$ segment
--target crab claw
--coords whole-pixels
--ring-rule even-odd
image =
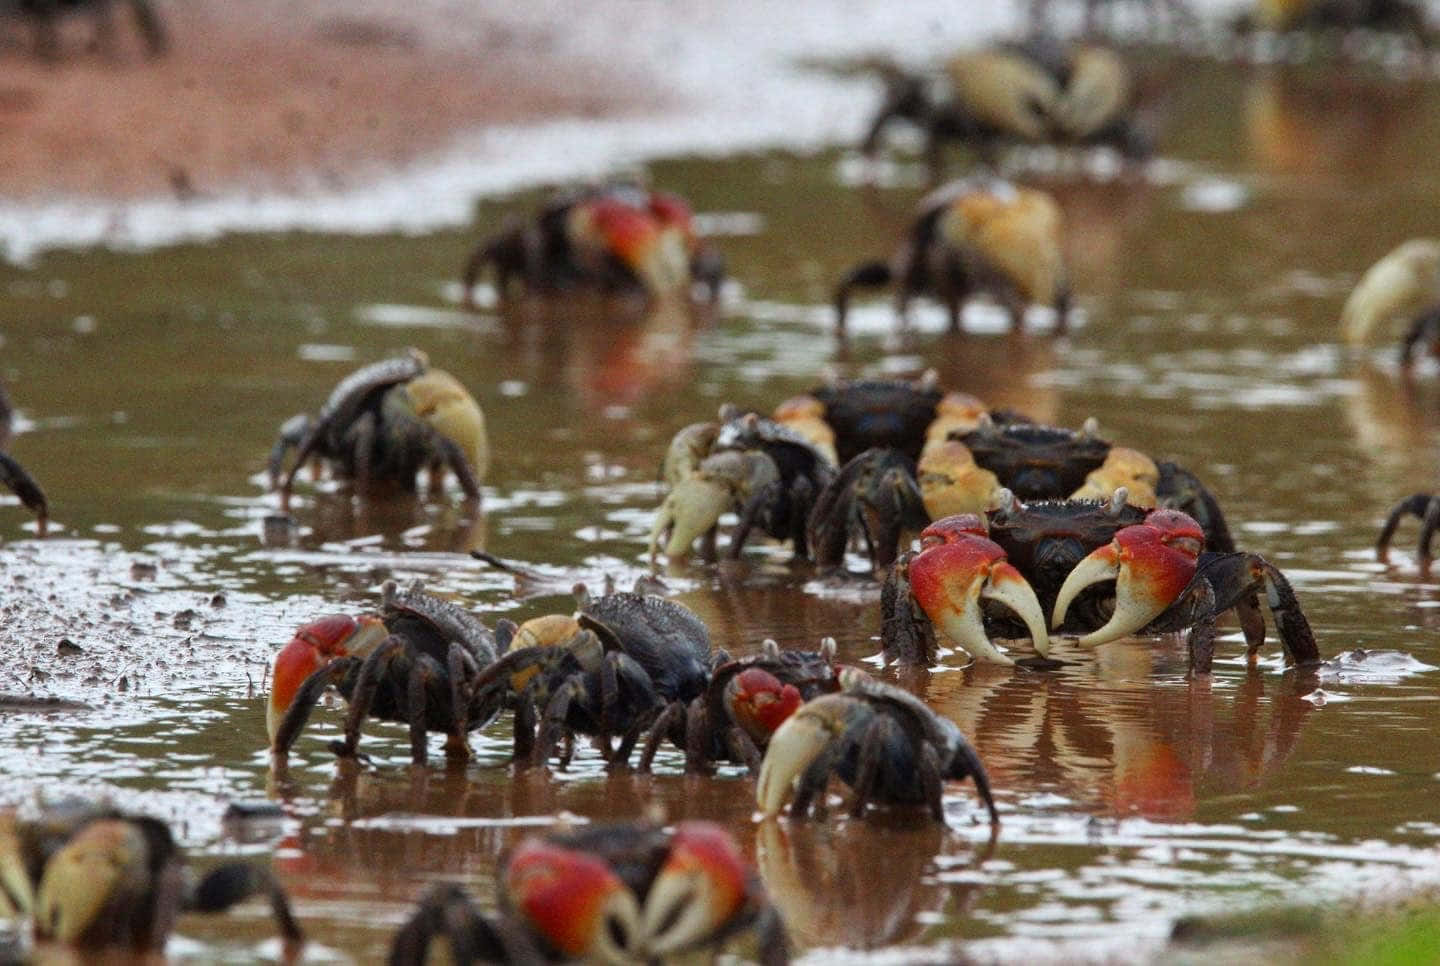
[[[763,761],[756,785],[756,803],[766,818],[775,817],[784,806],[794,782],[845,730],[846,722],[841,715],[826,713],[829,706],[838,700],[850,704],[854,701],[842,695],[830,695],[807,703],[784,721],[772,736]]]
[[[150,849],[142,831],[133,823],[116,820],[97,820],[80,829],[47,863],[35,896],[35,918],[37,935],[64,943],[86,945],[86,938],[102,943],[109,937],[88,937],[92,927],[114,927],[123,922],[130,910],[126,910],[127,901],[139,903],[149,878]]]
[[[1067,577],[1057,597],[1052,626],[1060,627],[1072,602],[1089,585],[1112,579],[1117,581],[1114,613],[1105,625],[1077,640],[1083,646],[1094,646],[1124,637],[1145,627],[1172,604],[1194,576],[1205,533],[1194,519],[1179,511],[1165,509],[1153,511],[1143,523],[1120,529],[1110,542],[1080,561]]]
[[[1377,325],[1397,316],[1410,318],[1431,307],[1440,299],[1440,242],[1432,239],[1411,239],[1401,244],[1370,267],[1347,299],[1341,313],[1341,325],[1344,338],[1351,345],[1363,344]]]
[[[1042,608],[1031,586],[1014,566],[1008,563],[1004,549],[984,536],[984,520],[973,514],[963,514],[939,520],[921,533],[922,551],[910,562],[908,576],[913,597],[934,624],[957,645],[976,658],[1008,665],[1015,662],[989,641],[984,628],[980,602],[983,598],[1003,604],[1016,614],[1029,629],[1035,650],[1043,657],[1049,654],[1049,639]]]
[[[931,518],[936,520],[956,514],[984,512],[990,506],[999,487],[999,481],[995,474],[977,465],[969,448],[957,440],[945,440],[935,443],[927,443],[917,464],[917,475],[923,503]]]
[[[522,842],[512,854],[505,871],[505,890],[518,915],[565,959],[588,959],[616,963],[634,962],[643,937],[639,906],[632,891],[604,861],[590,854],[531,838]]]
[[[619,199],[601,199],[589,206],[590,230],[606,251],[611,252],[655,295],[681,290],[689,281],[689,240],[683,226],[663,222],[648,210],[641,210]]]
[[[733,838],[720,826],[707,822],[693,821],[677,824],[666,860],[647,894],[642,919],[647,953],[653,956],[668,956],[702,944],[734,919],[746,902],[748,889],[747,867]]]
[[[415,414],[423,419],[442,435],[456,444],[468,462],[477,481],[484,479],[488,468],[489,450],[484,415],[474,398],[454,376],[442,370],[431,369],[403,385],[403,389]]]
[[[664,500],[652,525],[649,540],[649,557],[653,564],[657,554],[661,537],[668,529],[669,535],[664,548],[666,556],[673,559],[684,554],[694,541],[714,527],[733,501],[731,489],[721,481],[698,474],[678,482]]]
[[[1109,451],[1102,465],[1088,474],[1083,485],[1070,495],[1070,499],[1088,499],[1109,500],[1117,488],[1124,487],[1127,493],[1127,501],[1130,505],[1146,509],[1155,507],[1157,503],[1155,489],[1159,483],[1159,468],[1149,457],[1138,451],[1124,447],[1114,446]]]
[[[272,669],[272,688],[267,708],[267,731],[272,744],[283,717],[293,702],[301,686],[310,675],[334,659],[356,654],[363,655],[385,640],[389,633],[381,620],[375,617],[356,618],[346,615],[331,615],[308,623],[299,628],[292,639],[276,654]]]
[[[33,891],[29,873],[25,865],[19,833],[16,826],[16,818],[14,810],[0,810],[0,918],[15,919],[29,915],[34,903]]]
[[[736,675],[726,684],[724,696],[725,703],[734,721],[762,748],[767,744],[775,732],[804,702],[799,690],[793,685],[782,683],[776,676],[761,668],[751,667]]]

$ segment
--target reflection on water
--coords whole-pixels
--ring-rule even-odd
[[[528,302],[471,316],[446,299],[474,232],[414,238],[248,237],[136,256],[93,251],[0,268],[1,378],[27,418],[14,449],[50,492],[54,532],[34,540],[24,511],[0,496],[0,695],[54,694],[84,704],[43,713],[0,711],[0,803],[45,793],[100,792],[170,820],[200,863],[232,853],[273,859],[326,959],[375,961],[425,885],[444,878],[493,903],[496,858],[533,825],[631,815],[656,803],[672,818],[714,818],[736,833],[792,926],[798,948],[919,948],[916,955],[1136,959],[1178,914],[1271,897],[1317,899],[1433,879],[1434,738],[1440,587],[1418,577],[1403,547],[1387,570],[1371,549],[1384,511],[1402,495],[1436,486],[1435,375],[1403,379],[1377,354],[1352,360],[1337,346],[1339,304],[1359,271],[1401,237],[1434,232],[1436,90],[1341,76],[1247,76],[1229,66],[1186,63],[1157,166],[1140,182],[1052,183],[1069,218],[1075,286],[1087,322],[1064,337],[924,333],[898,353],[887,345],[890,305],[842,351],[831,336],[828,290],[846,267],[891,245],[924,187],[909,184],[858,192],[839,181],[842,159],[762,156],[656,165],[653,177],[711,211],[754,211],[759,230],[719,239],[737,284],[720,308]],[[1109,644],[1053,674],[979,668],[910,674],[904,681],[968,730],[990,768],[1004,823],[993,852],[971,787],[949,789],[945,830],[906,816],[756,824],[751,780],[733,768],[712,779],[685,776],[676,751],[662,751],[655,775],[609,774],[586,747],[564,772],[512,769],[507,720],[473,737],[476,759],[462,769],[412,772],[403,728],[366,723],[367,770],[339,765],[325,746],[341,729],[340,707],[319,708],[282,773],[271,774],[264,750],[263,677],[274,649],[316,615],[375,607],[382,582],[420,577],[493,620],[569,609],[573,582],[629,584],[642,572],[661,456],[671,433],[728,401],[761,410],[810,387],[831,364],[854,376],[938,373],[942,384],[1065,426],[1095,415],[1107,436],[1191,468],[1217,493],[1240,543],[1286,570],[1327,656],[1351,654],[1315,678],[1284,671],[1273,647],[1247,669],[1238,629],[1224,626],[1214,680],[1186,682],[1181,641]],[[300,491],[291,528],[276,528],[262,469],[277,426],[333,386],[338,370],[416,344],[464,382],[486,410],[495,456],[480,516],[442,498],[361,503],[324,485]],[[798,648],[835,635],[845,662],[874,661],[879,595],[872,582],[821,579],[782,548],[755,547],[739,562],[672,565],[661,576],[732,654],[753,653],[767,636]],[[225,919],[184,921],[177,956],[249,959],[271,931],[265,911],[248,907]],[[227,802],[268,798],[283,804],[287,820],[257,841],[221,827]],[[468,556],[479,546],[530,571],[521,579]],[[482,223],[535,205],[520,198],[481,205]],[[1209,191],[1230,203],[1194,205]]]

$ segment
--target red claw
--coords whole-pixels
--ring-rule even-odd
[[[753,666],[737,674],[726,685],[725,700],[732,717],[752,739],[762,746],[767,744],[771,735],[804,701],[796,686],[783,683],[771,673]]]
[[[272,740],[283,716],[289,708],[302,684],[311,674],[336,658],[347,656],[350,652],[346,645],[363,626],[380,623],[374,618],[359,619],[346,615],[331,615],[310,622],[300,627],[290,641],[276,654],[272,668],[272,688],[267,709],[267,727]]]
[[[650,953],[660,956],[681,952],[704,943],[735,918],[748,898],[748,869],[739,849],[731,835],[717,824],[691,820],[676,825],[668,856],[647,897],[644,915],[647,944]]]
[[[596,856],[532,838],[522,842],[512,854],[505,872],[505,890],[520,916],[566,959],[599,958],[620,962],[625,952],[634,948],[639,937],[639,909],[633,895],[612,869]]]
[[[909,563],[908,578],[912,595],[931,621],[952,641],[977,658],[1010,665],[1014,661],[989,642],[984,629],[980,603],[982,597],[1002,603],[1020,617],[1030,631],[1034,648],[1043,656],[1048,654],[1048,635],[1040,605],[1026,579],[1008,562],[1005,550],[984,535],[988,532],[983,518],[975,514],[958,514],[935,522],[921,533],[922,551]]]

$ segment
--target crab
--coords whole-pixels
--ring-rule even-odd
[[[1382,562],[1388,561],[1389,547],[1392,538],[1401,521],[1408,515],[1412,515],[1421,521],[1417,550],[1417,556],[1422,574],[1428,574],[1432,558],[1430,548],[1433,536],[1440,523],[1440,498],[1433,493],[1415,493],[1399,502],[1391,509],[1383,525],[1376,544],[1377,557]]]
[[[0,385],[0,481],[16,495],[25,507],[35,513],[37,533],[44,536],[48,522],[48,503],[43,490],[27,470],[5,451],[12,437],[12,409],[4,388]]]
[[[1175,509],[1143,510],[1128,504],[1122,487],[1108,503],[1085,500],[1043,501],[1024,505],[1012,497],[987,516],[962,514],[937,521],[921,533],[921,551],[903,558],[891,574],[882,596],[882,643],[887,658],[903,663],[933,663],[936,656],[936,629],[976,659],[1005,664],[1018,663],[991,641],[992,634],[1013,639],[1027,633],[1042,661],[1049,656],[1049,631],[1078,634],[1078,645],[1089,648],[1135,634],[1156,634],[1186,630],[1190,674],[1210,674],[1218,617],[1233,609],[1239,615],[1251,663],[1265,640],[1265,625],[1258,598],[1263,591],[1288,665],[1306,667],[1321,662],[1314,635],[1288,580],[1278,568],[1253,552],[1204,552],[1205,532],[1193,518]],[[1006,609],[984,606],[986,599]]]
[[[1430,36],[1425,4],[1406,0],[1256,0],[1253,12],[1240,18],[1237,25],[1243,33],[1256,28],[1271,31],[1322,30],[1330,29],[1347,30],[1361,28],[1378,31],[1408,33],[1424,44]]]
[[[788,425],[725,405],[721,409],[718,424],[694,424],[681,430],[671,442],[662,473],[671,487],[654,519],[649,540],[649,555],[653,563],[662,538],[666,533],[665,554],[673,560],[685,552],[697,538],[704,537],[707,556],[713,556],[717,523],[726,510],[735,510],[740,517],[727,551],[732,558],[738,557],[755,525],[774,538],[791,540],[797,560],[810,556],[806,523],[817,496],[829,484],[835,472],[834,462],[825,451]]]
[[[1142,8],[1148,20],[1151,34],[1159,33],[1163,18],[1172,30],[1199,28],[1199,24],[1194,12],[1184,0],[1130,0],[1133,6]],[[1087,37],[1096,36],[1099,31],[1102,10],[1117,8],[1122,5],[1122,0],[1082,0],[1083,14],[1080,33]],[[1031,33],[1044,33],[1048,27],[1050,9],[1054,4],[1054,0],[1030,0],[1028,17]]]
[[[1416,238],[1402,243],[1369,268],[1348,297],[1341,313],[1342,334],[1348,344],[1358,347],[1366,344],[1376,329],[1392,320],[1402,321],[1408,326],[1401,342],[1400,359],[1402,367],[1408,370],[1421,348],[1432,354],[1440,354],[1440,239]]]
[[[586,827],[526,838],[505,859],[502,884],[502,914],[521,925],[550,960],[583,960],[613,963],[653,963],[701,952],[716,954],[737,935],[748,930],[755,935],[757,959],[768,966],[790,961],[784,927],[754,872],[730,834],[716,824],[700,821],[679,822],[670,830],[648,821]]]
[[[1156,462],[1137,450],[1116,446],[1101,436],[1093,419],[1077,431],[1033,424],[1014,413],[990,410],[974,396],[939,390],[933,371],[915,380],[835,381],[781,403],[775,416],[818,445],[827,445],[848,460],[816,501],[806,527],[817,565],[824,571],[841,568],[847,548],[858,535],[868,549],[873,571],[880,576],[894,563],[903,534],[916,533],[932,520],[963,512],[983,512],[991,507],[1006,488],[1025,499],[1108,497],[1118,486],[1125,486],[1131,503],[1146,508],[1159,505],[1180,508],[1204,522],[1210,547],[1224,551],[1234,550],[1226,522],[1213,496],[1194,475],[1171,461]]]
[[[1020,330],[1028,304],[1051,305],[1057,313],[1057,331],[1064,331],[1070,296],[1063,246],[1063,214],[1053,198],[1041,190],[1017,187],[997,178],[975,177],[953,182],[936,190],[921,201],[905,239],[889,261],[870,260],[851,269],[834,290],[837,332],[843,337],[853,290],[896,285],[896,316],[902,330],[908,325],[908,305],[915,296],[931,296],[946,305],[951,333],[960,333],[963,303],[976,294],[989,294],[1008,312],[1013,330]]]
[[[487,267],[494,265],[497,292],[504,298],[517,279],[528,292],[547,294],[589,286],[606,292],[639,291],[656,298],[689,291],[693,283],[704,286],[712,299],[717,297],[724,273],[723,258],[698,237],[691,208],[677,196],[621,182],[560,193],[540,209],[530,221],[513,225],[477,246],[466,265],[462,281],[465,305],[474,309],[473,289]]]
[[[247,862],[222,863],[197,880],[186,865],[185,857],[165,823],[152,817],[125,813],[105,805],[68,800],[48,805],[39,815],[22,819],[14,812],[0,812],[0,917],[29,918],[35,942],[61,944],[85,961],[117,961],[126,956],[161,957],[178,915],[189,912],[219,913],[255,895],[268,897],[284,944],[286,961],[295,961],[304,939],[283,889],[267,870]]]
[[[275,657],[266,719],[271,751],[277,761],[283,761],[308,720],[316,701],[332,685],[349,701],[342,740],[332,742],[331,749],[341,758],[356,758],[361,726],[366,718],[408,723],[413,763],[423,765],[427,760],[426,735],[430,730],[447,734],[446,757],[462,761],[470,756],[466,735],[488,723],[491,717],[470,687],[482,671],[496,662],[499,648],[496,633],[460,606],[427,593],[418,581],[403,591],[392,581],[383,586],[380,614],[366,616],[332,615],[304,624]]]
[[[753,772],[757,772],[765,749],[777,727],[805,701],[838,688],[834,661],[837,646],[834,638],[824,638],[816,651],[782,650],[774,639],[764,640],[759,654],[717,665],[703,694],[686,703],[672,702],[652,725],[640,759],[640,771],[648,771],[660,744],[667,739],[686,751],[686,773],[711,773],[716,760],[743,763]]]
[[[540,765],[549,759],[562,736],[592,735],[608,765],[623,768],[643,732],[670,703],[687,704],[705,691],[714,661],[723,660],[723,652],[712,655],[708,629],[694,611],[675,601],[642,591],[613,593],[591,598],[583,584],[575,587],[578,609],[574,616],[548,615],[523,623],[509,642],[510,651],[478,675],[471,689],[478,706],[494,710],[506,705],[515,707],[515,760]]]
[[[451,374],[430,367],[425,354],[413,349],[404,354],[356,370],[339,383],[317,415],[300,414],[284,423],[267,462],[271,484],[279,488],[283,507],[287,507],[296,474],[311,457],[318,458],[362,492],[384,482],[413,490],[419,470],[429,468],[432,484],[438,488],[442,466],[451,469],[469,501],[479,501],[488,459],[488,445],[483,414],[475,400]],[[292,466],[282,473],[286,456],[291,448],[297,450]]]
[[[1039,35],[1022,43],[1005,44],[959,55],[948,62],[943,83],[893,70],[889,71],[887,90],[860,150],[869,157],[877,151],[884,130],[895,117],[909,120],[923,131],[932,167],[938,167],[940,148],[945,140],[975,144],[983,160],[993,163],[998,145],[1008,142],[1112,146],[1128,159],[1142,159],[1150,154],[1151,144],[1130,117],[1135,101],[1129,70],[1116,53],[1103,47],[1085,44],[1065,45]]]
[[[850,814],[862,817],[871,804],[926,807],[935,821],[945,823],[942,799],[943,782],[971,777],[988,811],[993,830],[1000,824],[984,765],[957,725],[931,710],[910,692],[878,680],[856,668],[846,667],[839,670],[840,693],[822,695],[801,705],[775,732],[766,753],[756,787],[756,802],[766,818],[778,815],[793,791],[791,817],[804,818],[814,804],[821,805],[830,774],[838,774],[855,792]]]
[[[0,5],[0,17],[9,12],[28,18],[33,24],[36,55],[46,60],[56,60],[59,55],[59,39],[58,20],[68,12],[86,10],[94,20],[96,45],[107,51],[114,48],[115,30],[113,15],[114,0],[14,0],[8,4]],[[128,0],[138,33],[145,43],[148,56],[155,57],[165,53],[169,41],[162,22],[149,0]]]

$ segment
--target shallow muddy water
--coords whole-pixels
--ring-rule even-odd
[[[1405,889],[1434,881],[1440,748],[1430,725],[1440,688],[1440,592],[1416,573],[1408,524],[1387,568],[1370,549],[1389,505],[1437,482],[1437,385],[1433,370],[1402,380],[1390,345],[1353,359],[1337,341],[1338,308],[1360,271],[1404,237],[1433,232],[1440,206],[1440,92],[1433,86],[1314,72],[1291,78],[1209,63],[1173,64],[1161,158],[1141,177],[1098,180],[1082,172],[1036,174],[1066,209],[1080,317],[1069,336],[998,334],[994,310],[972,306],[965,337],[941,335],[935,311],[921,308],[909,343],[891,340],[889,302],[860,305],[845,348],[829,337],[828,287],[851,262],[886,252],[925,186],[920,165],[887,166],[882,188],[859,189],[854,157],[775,155],[653,165],[652,180],[694,200],[738,280],[713,318],[673,307],[645,314],[599,300],[462,313],[454,279],[474,239],[539,195],[480,204],[472,229],[417,237],[246,236],[140,254],[66,253],[0,269],[0,374],[23,418],[12,451],[48,488],[55,521],[37,540],[22,508],[0,500],[0,635],[7,652],[0,692],[60,696],[84,709],[0,713],[0,804],[44,794],[99,793],[172,820],[198,863],[238,854],[275,862],[322,959],[374,961],[428,882],[454,880],[492,904],[497,854],[554,815],[620,819],[660,802],[670,818],[713,817],[742,839],[801,950],[893,950],[915,958],[1147,959],[1179,915],[1271,899],[1310,900]],[[1241,547],[1263,553],[1291,577],[1327,658],[1359,647],[1388,653],[1315,676],[1285,672],[1274,646],[1248,671],[1237,626],[1227,624],[1213,681],[1187,682],[1179,641],[1116,643],[1049,675],[982,667],[926,673],[910,683],[972,736],[989,769],[1005,824],[993,846],[970,784],[947,789],[948,830],[904,816],[757,825],[747,777],[687,778],[671,753],[652,776],[605,775],[592,752],[552,774],[510,770],[506,722],[476,736],[471,766],[412,773],[401,728],[368,724],[363,742],[374,767],[341,770],[325,745],[340,729],[338,709],[319,709],[281,776],[269,773],[261,689],[269,658],[299,622],[376,604],[382,581],[418,577],[494,619],[569,609],[569,584],[641,574],[660,458],[671,433],[729,401],[762,410],[814,384],[827,365],[853,375],[910,375],[935,367],[943,384],[1066,426],[1094,415],[1109,438],[1187,465],[1216,491]],[[264,460],[281,421],[319,404],[346,371],[412,344],[461,378],[486,409],[494,455],[480,520],[443,501],[360,505],[307,487],[295,506],[298,534],[268,530]],[[768,636],[795,647],[836,635],[845,660],[864,663],[878,651],[878,591],[866,581],[818,581],[777,547],[755,547],[737,565],[675,565],[662,572],[677,597],[706,618],[717,644],[744,654]],[[275,951],[262,909],[215,920],[184,919],[175,956],[243,961]],[[280,800],[288,817],[277,829],[239,832],[220,821],[230,801]],[[554,577],[525,587],[465,554],[480,546]]]

